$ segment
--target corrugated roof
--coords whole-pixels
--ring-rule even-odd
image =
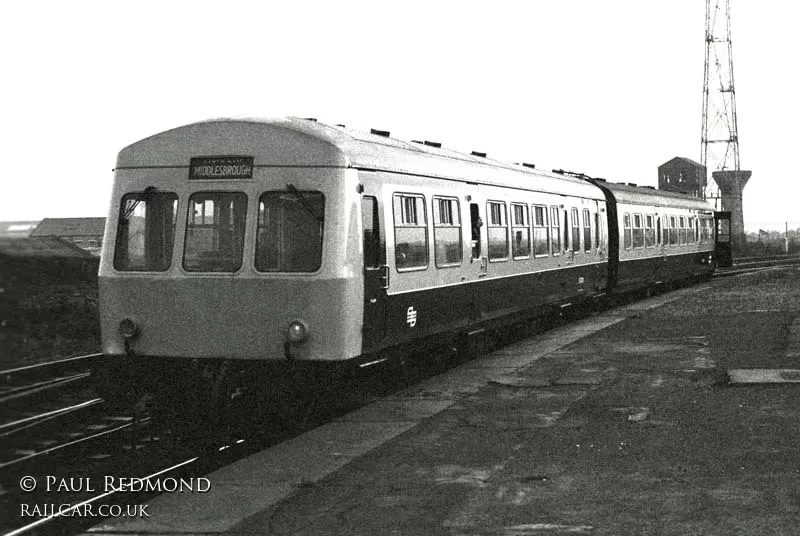
[[[104,233],[106,218],[98,217],[96,218],[45,218],[30,235],[32,237],[46,237],[50,236],[59,237],[95,236],[102,237]]]
[[[0,237],[28,237],[33,230],[35,229],[39,222],[38,220],[36,221],[10,221],[0,222]]]
[[[94,258],[90,253],[76,246],[65,240],[55,237],[23,238],[16,238],[0,237],[0,256],[21,257],[78,258]]]

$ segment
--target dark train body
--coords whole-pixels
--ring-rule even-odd
[[[698,199],[644,188],[612,184],[454,152],[429,143],[406,143],[378,133],[366,134],[301,119],[272,120],[220,120],[197,123],[158,134],[127,147],[119,154],[100,270],[101,325],[104,357],[97,367],[102,378],[144,391],[154,382],[175,387],[200,369],[205,378],[235,377],[256,384],[268,384],[272,364],[337,362],[364,365],[408,354],[423,347],[467,343],[509,324],[528,321],[600,297],[710,275],[714,269],[713,207]]]

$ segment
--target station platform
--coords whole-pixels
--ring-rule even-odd
[[[778,267],[723,277],[602,312],[514,344],[436,376],[307,433],[209,474],[209,492],[164,494],[149,503],[148,519],[122,519],[95,526],[89,534],[406,535],[538,535],[542,534],[677,535],[800,535],[800,384],[800,278],[798,267]]]

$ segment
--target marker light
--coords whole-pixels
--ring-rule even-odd
[[[138,333],[138,328],[134,322],[130,318],[125,318],[120,322],[118,330],[121,336],[126,339],[132,339]]]
[[[287,330],[287,337],[289,341],[296,343],[302,343],[307,339],[308,335],[308,330],[306,326],[302,321],[297,320],[292,322],[289,326]]]

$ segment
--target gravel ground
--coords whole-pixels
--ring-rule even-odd
[[[665,535],[799,535],[800,503],[800,386],[795,384],[734,386],[727,383],[728,368],[800,368],[792,351],[800,309],[800,270],[795,267],[718,279],[659,307],[643,311],[550,354],[518,373],[521,381],[488,386],[313,485],[309,485],[281,503],[236,525],[228,534],[350,534],[535,535],[542,534]]]

